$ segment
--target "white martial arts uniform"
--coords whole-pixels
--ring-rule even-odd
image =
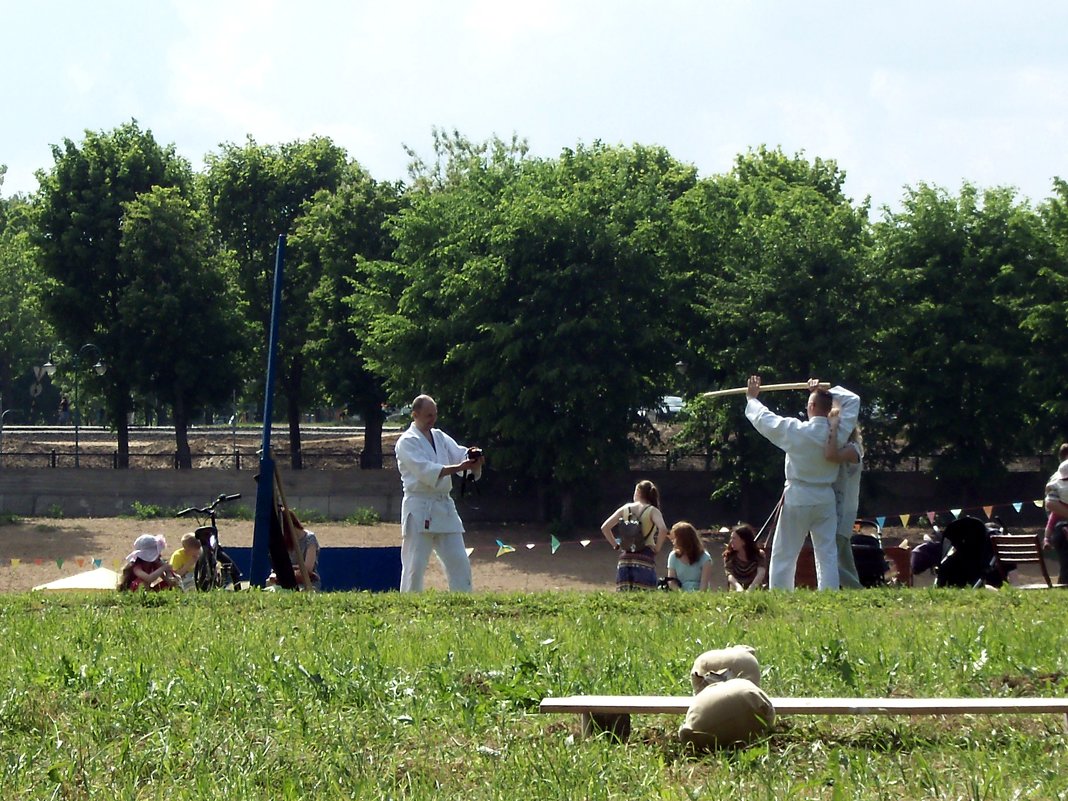
[[[862,588],[852,551],[852,537],[859,504],[859,495],[863,461],[863,453],[855,443],[847,443],[858,453],[859,461],[855,463],[844,462],[839,464],[838,473],[833,488],[835,495],[837,514],[837,527],[836,544],[838,555],[840,585],[844,588]]]
[[[819,589],[837,589],[839,585],[836,542],[837,514],[833,484],[838,475],[839,465],[826,459],[824,452],[829,430],[827,417],[814,417],[807,421],[775,415],[758,399],[747,399],[745,414],[757,431],[785,452],[785,493],[773,543],[769,572],[769,588],[774,589],[793,589],[797,559],[807,533],[811,532]],[[841,402],[841,417],[839,425],[839,443],[842,447],[855,426],[859,409],[859,396],[840,387],[834,387],[830,393]]]
[[[439,478],[443,466],[461,463],[467,458],[467,450],[440,429],[431,429],[433,446],[414,423],[398,438],[395,452],[402,479],[403,493],[401,512],[402,536],[402,570],[400,591],[417,592],[423,589],[424,573],[432,550],[436,553],[446,573],[451,591],[472,591],[470,564],[463,539],[464,528],[450,493],[452,485],[451,475]],[[475,471],[475,479],[479,477],[480,471]]]

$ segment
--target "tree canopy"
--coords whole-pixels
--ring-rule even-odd
[[[753,371],[771,382],[820,377],[858,390],[864,400],[869,462],[888,465],[909,457],[934,456],[934,471],[968,502],[995,485],[1012,456],[1049,449],[1068,438],[1068,403],[1052,379],[1068,368],[1068,182],[1054,178],[1050,197],[1033,206],[1010,188],[907,186],[898,209],[873,211],[845,194],[846,174],[835,161],[761,146],[741,154],[725,174],[703,176],[659,146],[579,144],[551,158],[533,157],[521,137],[473,141],[456,132],[434,131],[434,155],[426,161],[414,153],[407,185],[380,182],[325,136],[280,144],[228,143],[207,156],[202,175],[135,121],[53,147],[54,161],[34,198],[0,201],[0,390],[8,396],[47,346],[66,342],[66,366],[90,342],[115,369],[85,383],[104,392],[125,465],[127,414],[135,397],[152,398],[172,411],[177,429],[236,392],[259,407],[277,237],[291,237],[284,288],[279,381],[294,467],[301,467],[300,428],[304,411],[326,404],[356,412],[365,425],[364,467],[380,467],[383,408],[427,391],[438,399],[444,425],[466,440],[488,446],[492,464],[543,488],[548,514],[569,517],[571,499],[592,474],[620,469],[645,446],[704,456],[715,492],[744,499],[750,486],[777,480],[780,462],[743,420],[741,403],[695,401],[703,389],[742,384]],[[645,414],[670,393],[688,396],[681,429],[659,445]],[[794,412],[785,396],[777,411]]]
[[[135,120],[108,132],[87,131],[81,144],[65,138],[63,145],[53,147],[54,167],[38,174],[40,189],[36,198],[38,221],[37,237],[40,265],[52,282],[45,300],[46,311],[58,335],[75,355],[87,344],[95,345],[103,359],[113,365],[134,364],[141,344],[129,329],[120,305],[133,277],[120,261],[121,227],[126,205],[156,187],[171,187],[186,195],[193,190],[193,174],[189,164],[175,153],[174,146],[159,146],[150,131],[142,130]],[[110,417],[116,429],[119,465],[128,466],[129,443],[127,415],[138,376],[125,369],[110,369],[101,380]]]

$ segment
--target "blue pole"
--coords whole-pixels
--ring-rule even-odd
[[[274,482],[275,466],[270,446],[278,333],[281,313],[281,294],[286,238],[281,234],[278,239],[273,290],[271,324],[269,339],[263,422],[263,430],[256,501],[252,551],[250,584],[264,586],[270,570],[269,549],[271,518],[274,513]]]

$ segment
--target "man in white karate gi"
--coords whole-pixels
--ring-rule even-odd
[[[746,415],[757,431],[785,452],[785,492],[773,542],[769,573],[769,588],[793,590],[797,559],[807,533],[811,533],[819,589],[839,589],[836,541],[838,520],[833,485],[840,467],[824,456],[829,430],[828,416],[836,397],[842,406],[838,435],[842,447],[854,427],[859,413],[859,397],[839,386],[827,391],[818,389],[818,380],[810,379],[806,421],[774,415],[758,398],[761,384],[760,376],[753,375],[748,379]]]
[[[402,559],[401,592],[422,592],[425,572],[432,549],[442,564],[451,590],[468,592],[472,590],[471,569],[463,537],[464,529],[451,495],[451,476],[469,471],[478,479],[484,462],[479,449],[461,447],[446,433],[433,427],[437,419],[437,405],[431,397],[421,394],[412,403],[412,423],[396,442],[395,452],[403,486],[401,514],[402,534]]]

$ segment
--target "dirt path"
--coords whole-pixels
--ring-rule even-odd
[[[96,564],[118,570],[139,533],[163,534],[167,539],[169,552],[177,547],[182,533],[190,528],[184,522],[166,519],[144,521],[128,518],[65,519],[27,519],[0,527],[0,592],[24,591],[43,583],[93,568]],[[490,591],[518,591],[556,589],[588,590],[610,588],[614,585],[615,555],[599,537],[586,548],[575,542],[564,542],[554,556],[551,552],[550,536],[541,530],[520,526],[493,526],[468,531],[467,546],[474,548],[471,557],[475,588]],[[400,544],[399,524],[356,526],[343,523],[309,524],[324,548],[355,546],[381,547]],[[253,522],[220,520],[220,538],[223,545],[252,546]],[[437,561],[432,559],[427,575],[427,587],[443,589],[447,586]],[[497,539],[517,549],[498,558]]]
[[[100,565],[118,570],[139,533],[164,534],[170,550],[177,548],[182,533],[190,528],[184,521],[161,519],[144,521],[128,518],[62,519],[26,519],[0,527],[0,592],[24,591],[44,583]],[[471,553],[474,587],[483,591],[601,590],[614,588],[616,554],[610,550],[597,531],[578,533],[552,553],[550,534],[543,528],[519,525],[474,527],[465,538]],[[323,547],[391,546],[400,544],[399,525],[388,523],[364,527],[335,522],[310,525]],[[251,546],[253,522],[224,520],[219,523],[222,545]],[[883,541],[893,545],[906,538],[918,543],[921,534],[914,530],[887,529]],[[445,589],[447,585],[439,565],[433,558],[427,574],[427,588]],[[706,544],[717,565],[723,542],[712,540]],[[666,575],[667,549],[658,556],[658,574]],[[1020,582],[1040,581],[1037,571],[1021,572]],[[727,588],[721,570],[715,570],[714,579],[717,590]],[[498,557],[498,540],[516,549]],[[930,575],[917,578],[917,586],[929,585]],[[1050,571],[1056,571],[1055,561],[1049,564]],[[585,547],[579,538],[590,540]]]

